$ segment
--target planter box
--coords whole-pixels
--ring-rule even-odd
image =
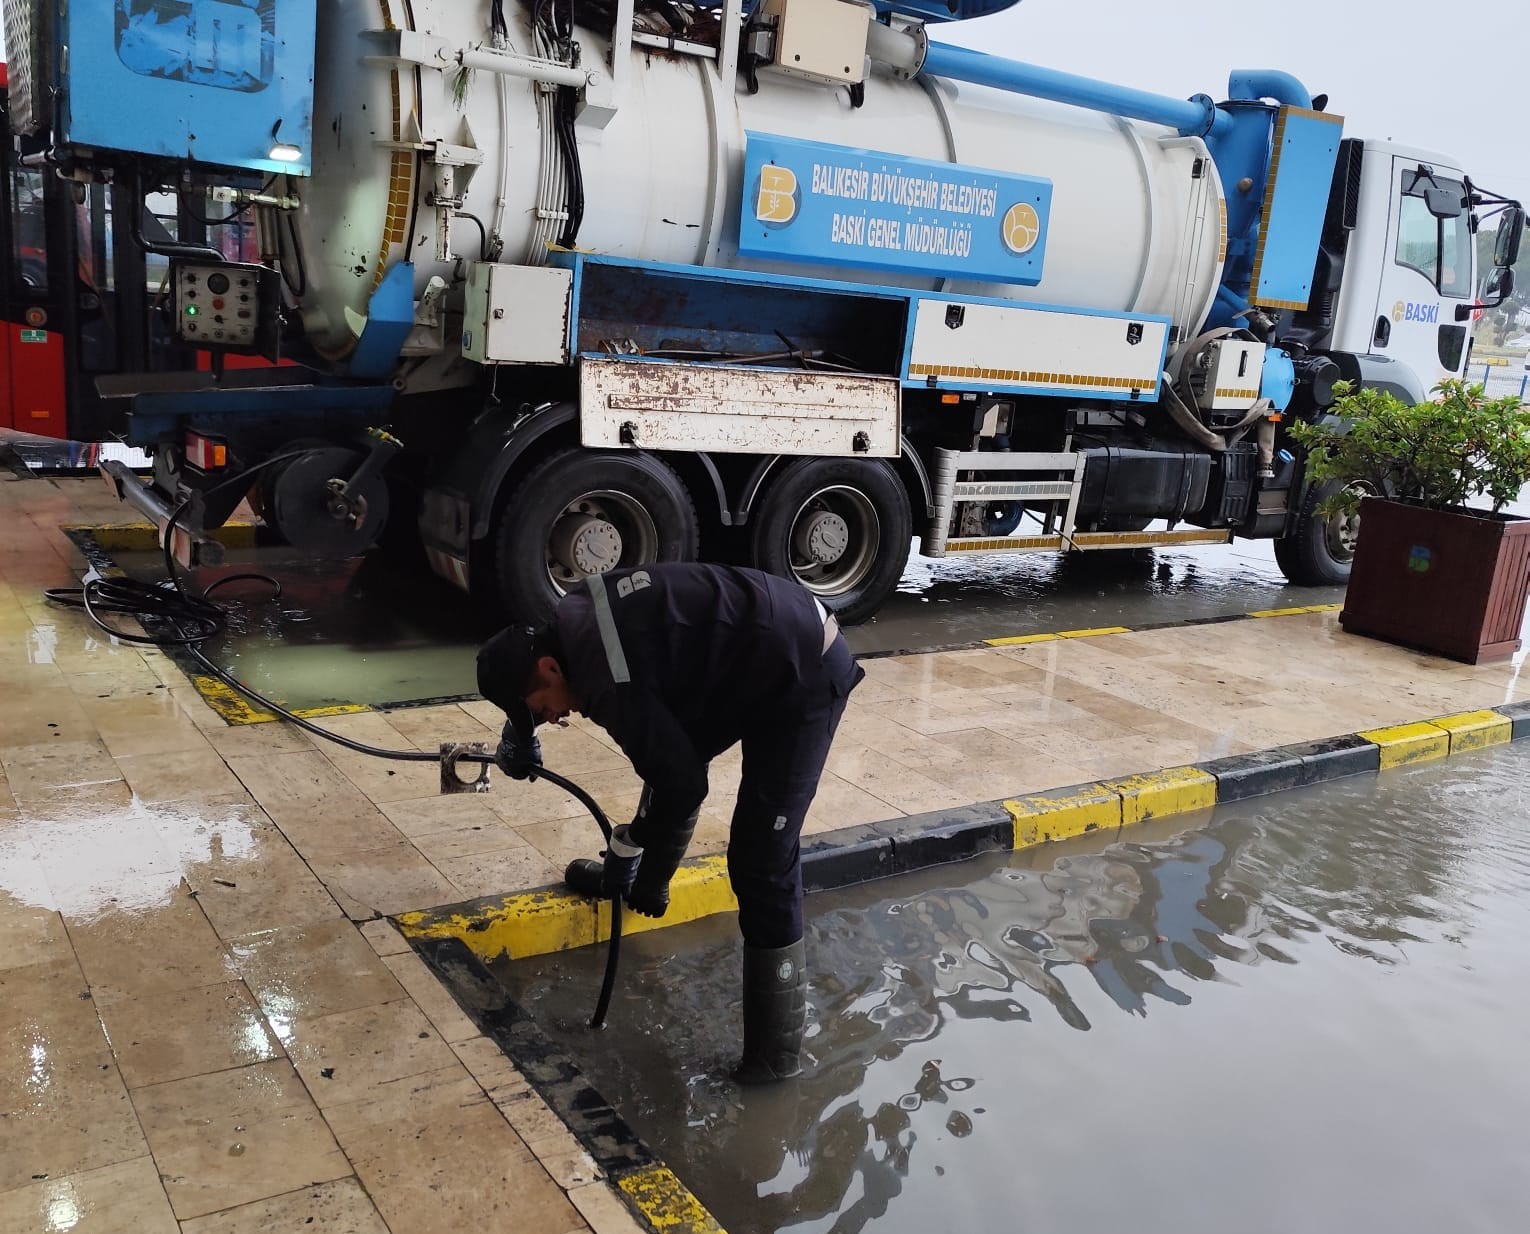
[[[1359,538],[1340,624],[1347,630],[1471,663],[1510,658],[1518,649],[1530,584],[1530,520],[1507,515],[1478,515],[1432,510],[1401,502],[1370,497],[1362,505]]]

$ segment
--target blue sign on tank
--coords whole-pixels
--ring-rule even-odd
[[[740,222],[739,251],[748,256],[1032,286],[1042,280],[1052,196],[1051,180],[1001,171],[751,132],[748,136]]]

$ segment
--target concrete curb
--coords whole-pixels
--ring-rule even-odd
[[[1206,762],[839,830],[806,839],[803,844],[803,880],[806,891],[828,890],[962,860],[987,852],[1020,850],[1081,835],[1113,832],[1149,820],[1209,810],[1215,806],[1364,773],[1378,772],[1530,738],[1530,703],[1519,703],[1260,751]],[[575,896],[555,887],[396,915],[394,919],[410,941],[459,940],[481,959],[521,958],[589,945],[609,938],[610,905]],[[672,885],[670,911],[660,920],[626,914],[623,927],[629,932],[646,932],[737,909],[721,855],[684,862]]]

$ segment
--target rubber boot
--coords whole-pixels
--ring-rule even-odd
[[[764,1085],[801,1075],[800,1054],[806,1015],[804,983],[805,943],[800,940],[784,948],[767,949],[745,946],[743,969],[743,1057],[732,1075],[742,1085]]]
[[[668,838],[645,847],[633,889],[626,902],[636,913],[657,918],[665,915],[670,901],[669,886],[689,846],[699,817],[699,809]],[[603,890],[603,863],[593,859],[576,859],[567,866],[564,877],[565,886],[577,894],[591,898],[600,898]]]

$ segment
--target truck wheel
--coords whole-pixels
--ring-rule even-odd
[[[912,518],[907,492],[891,467],[879,460],[802,459],[789,464],[770,485],[752,518],[752,554],[755,567],[785,577],[794,577],[848,625],[869,618],[896,588],[906,563],[912,537]]]
[[[654,562],[696,560],[699,544],[698,522],[691,497],[674,471],[654,456],[634,452],[569,450],[554,454],[537,465],[517,486],[518,491],[502,510],[494,536],[493,556],[497,597],[512,617],[537,624],[550,619],[560,598],[577,583],[594,574]]]
[[[1287,536],[1274,542],[1276,562],[1291,583],[1304,586],[1329,586],[1346,584],[1349,580],[1360,521],[1358,513],[1326,515],[1317,508],[1341,487],[1338,481],[1329,481],[1319,485],[1308,485],[1303,495],[1295,525]],[[1368,483],[1358,481],[1347,486],[1368,496],[1374,491]]]

